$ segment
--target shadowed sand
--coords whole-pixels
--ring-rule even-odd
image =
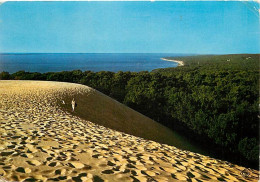
[[[90,94],[96,91],[86,86],[76,84],[56,82],[24,81],[0,81],[0,176],[9,181],[127,181],[258,181],[258,171],[249,169],[226,162],[198,154],[178,149],[174,147],[147,140],[107,128],[79,118],[66,111],[62,110],[59,103],[70,95],[71,97],[78,95]]]
[[[81,118],[106,127],[129,134],[143,138],[161,143],[171,145],[183,149],[204,154],[208,154],[203,150],[202,150],[177,133],[147,117],[118,102],[115,100],[93,89],[89,92],[78,94],[64,94],[63,97],[65,104],[62,104],[62,102],[58,102],[61,109]],[[73,113],[72,112],[71,102],[74,97],[77,102],[77,107]]]

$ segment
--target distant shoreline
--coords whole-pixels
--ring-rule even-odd
[[[150,72],[156,69],[162,68],[175,67],[178,65],[174,64],[170,65],[169,62],[162,61],[161,58],[164,58],[188,56],[188,54],[184,55],[185,54],[155,53],[92,53],[80,54],[76,53],[68,54],[59,53],[53,54],[42,53],[36,54],[0,54],[0,72],[5,71],[10,73],[14,73],[23,70],[33,72],[38,72],[42,73],[51,72],[60,72],[65,71],[80,70],[84,71],[86,70],[95,72],[104,71],[117,72],[121,71],[126,72],[128,71],[133,72],[139,72],[146,71]],[[22,60],[22,64],[20,64]]]
[[[161,60],[167,61],[174,62],[178,63],[178,66],[184,66],[184,62],[179,60],[175,60],[171,59],[161,58]]]

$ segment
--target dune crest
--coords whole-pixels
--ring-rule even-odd
[[[90,93],[94,90],[84,85],[58,82],[30,81],[0,81],[0,176],[9,181],[127,181],[243,181],[258,181],[258,171],[244,168],[230,163],[187,151],[181,150],[174,147],[137,137],[107,128],[82,119],[62,110],[59,105],[66,94],[73,95]]]

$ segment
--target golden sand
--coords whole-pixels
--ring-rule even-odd
[[[251,181],[257,181],[259,172],[195,153],[178,149],[174,147],[146,140],[103,127],[81,119],[62,110],[58,106],[62,101],[65,94],[71,94],[71,95],[95,92],[96,91],[84,85],[56,82],[30,81],[0,81],[0,180],[17,181],[135,181]]]

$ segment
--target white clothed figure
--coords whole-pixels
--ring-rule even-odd
[[[74,99],[74,97],[71,103],[72,105],[72,112],[74,112],[76,103]]]

